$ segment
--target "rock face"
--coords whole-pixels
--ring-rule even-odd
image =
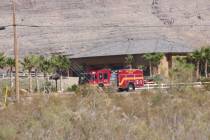
[[[52,51],[74,51],[74,49],[91,49],[97,46],[129,40],[129,39],[136,40],[153,39],[155,38],[168,40],[174,42],[180,42],[188,46],[197,47],[210,43],[210,4],[209,0],[127,0],[16,0],[17,8],[17,25],[18,39],[21,55],[27,54],[31,52],[38,52],[42,54]],[[1,0],[0,5],[0,26],[6,26],[5,30],[0,30],[0,50],[8,54],[12,54],[13,48],[12,27],[10,26],[12,23],[12,17],[11,2],[8,0]]]

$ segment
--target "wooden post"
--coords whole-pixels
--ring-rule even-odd
[[[13,18],[13,27],[14,43],[14,48],[15,64],[15,89],[16,97],[18,104],[20,101],[19,86],[19,49],[17,44],[17,40],[16,27],[16,9],[15,0],[12,0],[12,4]]]

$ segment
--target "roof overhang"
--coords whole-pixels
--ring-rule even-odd
[[[165,40],[134,40],[131,42],[126,41],[124,42],[120,42],[110,43],[103,46],[99,46],[90,48],[87,47],[86,49],[76,51],[75,53],[69,53],[70,55],[66,52],[65,55],[72,59],[81,58],[101,57],[106,56],[115,56],[133,54],[131,55],[150,53],[166,53],[166,54],[170,53],[177,54],[181,54],[190,53],[194,51],[195,50],[191,47],[184,45],[180,43],[167,41]]]

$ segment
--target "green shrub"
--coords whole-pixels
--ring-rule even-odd
[[[206,90],[210,91],[210,78],[204,78],[206,79],[201,79],[201,81],[203,85]]]
[[[164,77],[160,75],[156,75],[152,77],[154,78],[153,79],[155,83],[162,83],[160,82],[164,81]]]
[[[51,92],[56,92],[56,87],[54,86],[53,85],[50,81],[46,81],[46,83],[45,81],[40,89],[41,91],[45,91],[50,93]]]
[[[171,70],[169,73],[171,79],[170,80],[174,82],[192,82],[194,79],[194,66],[192,64],[188,64],[187,62],[183,60],[184,61],[175,61]]]
[[[78,87],[79,86],[75,84],[73,85],[72,86],[67,88],[68,93],[69,92],[73,92],[72,91],[74,92],[77,91]]]

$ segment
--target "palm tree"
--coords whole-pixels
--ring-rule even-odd
[[[29,76],[28,74],[29,82],[29,93],[32,93],[32,80],[31,73],[33,68],[35,67],[37,59],[35,55],[29,55],[31,56],[27,56],[22,60],[24,61],[20,64],[22,64],[24,69],[27,70],[28,70]]]
[[[163,53],[157,53],[153,54],[153,56],[152,63],[155,68],[157,68],[158,71],[158,66],[159,66],[162,59],[163,59],[164,55]]]
[[[192,53],[188,55],[188,59],[196,63],[196,79],[199,79],[200,75],[200,64],[203,58],[201,52],[198,50],[197,50]]]
[[[3,69],[5,66],[5,57],[3,53],[0,53],[0,69]]]
[[[6,58],[6,64],[8,68],[9,66],[10,78],[10,85],[11,89],[13,86],[13,82],[12,78],[13,74],[12,76],[13,69],[15,66],[15,59],[14,59],[10,57]]]
[[[36,91],[39,92],[39,84],[38,75],[38,71],[40,71],[40,70],[41,56],[35,55],[34,56],[34,66],[35,72],[36,86]]]
[[[132,68],[132,64],[134,60],[134,59],[133,55],[130,54],[125,57],[125,62],[128,67],[129,65],[129,68]]]
[[[187,59],[195,63],[196,63],[196,79],[199,79],[200,77],[200,72],[201,66],[204,66],[200,64],[202,63],[206,64],[204,65],[205,75],[206,79],[208,76],[208,64],[210,60],[210,48],[208,45],[207,47],[203,47],[199,50],[195,50],[194,52],[189,55],[188,55]]]
[[[150,76],[154,75],[153,74],[153,67],[159,67],[157,66],[161,63],[160,62],[164,55],[163,53],[147,53],[149,54],[145,54],[144,53],[143,58],[149,62]]]
[[[60,88],[61,92],[63,91],[62,82],[62,72],[68,70],[70,67],[70,61],[66,56],[58,55],[53,55],[51,59],[53,67],[54,67],[54,71],[59,73],[60,75]]]
[[[203,47],[201,50],[201,54],[203,55],[201,55],[203,60],[205,64],[205,76],[207,79],[208,75],[208,62],[210,59],[210,46],[206,46],[208,47]]]
[[[0,67],[2,70],[5,66],[5,57],[3,53],[0,53]]]
[[[152,77],[152,58],[153,60],[151,52],[150,54],[148,53],[149,54],[145,54],[144,53],[143,58],[149,62],[150,77],[151,75]]]
[[[48,78],[48,74],[52,72],[52,63],[50,58],[45,58],[44,56],[40,56],[39,61],[39,70],[44,73],[45,80],[48,81],[49,77]]]

